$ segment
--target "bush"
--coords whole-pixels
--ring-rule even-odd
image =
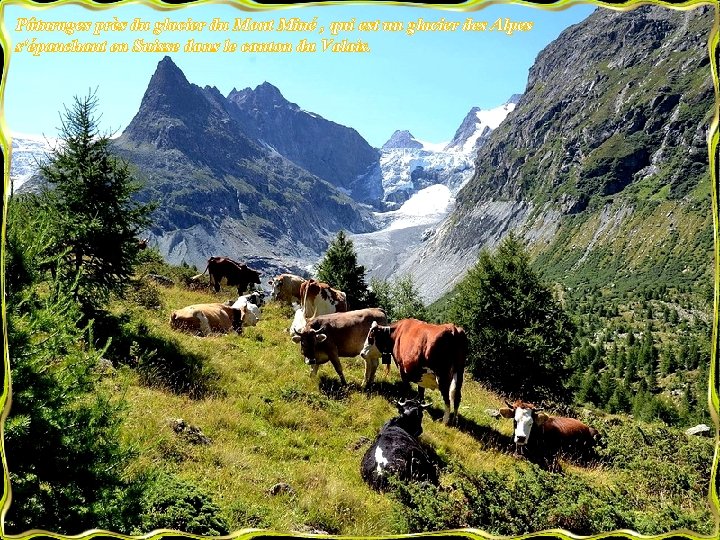
[[[389,320],[394,321],[409,318],[413,318],[421,320],[427,320],[428,316],[427,311],[423,303],[418,290],[411,275],[404,275],[391,282],[375,279],[371,279],[371,288],[377,300],[378,307],[382,308],[388,316]]]
[[[490,471],[471,474],[454,464],[450,473],[444,476],[444,485],[439,487],[410,483],[394,483],[392,496],[401,503],[395,514],[401,530],[411,533],[470,527],[480,529],[496,535],[520,535],[559,527],[576,534],[587,535],[621,529],[632,529],[645,534],[659,534],[681,527],[705,534],[711,533],[713,522],[705,496],[697,492],[688,497],[687,475],[690,471],[690,463],[673,472],[670,460],[653,470],[648,460],[647,466],[631,470],[626,482],[619,482],[621,487],[609,487],[592,483],[581,476],[568,473],[559,474],[546,471],[534,465],[518,464],[506,472]],[[666,489],[678,481],[681,489],[675,494]],[[655,483],[657,487],[647,490],[640,476],[649,484]],[[679,497],[684,489],[686,499]],[[705,482],[702,491],[708,490]]]
[[[551,291],[531,269],[529,257],[522,244],[514,235],[509,234],[493,255],[483,249],[476,264],[458,285],[448,307],[448,313],[452,321],[465,329],[469,339],[468,361],[470,370],[477,380],[483,381],[499,392],[529,400],[552,398],[569,401],[562,383],[568,378],[564,365],[571,348],[575,328],[560,304],[554,299]]]
[[[167,475],[159,475],[153,481],[149,482],[146,490],[141,497],[139,522],[132,534],[140,534],[149,532],[156,529],[171,529],[204,536],[216,536],[229,534],[229,527],[219,508],[211,499],[192,484]]]

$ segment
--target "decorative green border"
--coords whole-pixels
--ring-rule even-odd
[[[586,3],[621,11],[629,11],[643,5],[656,5],[673,9],[689,9],[704,5],[715,6],[714,24],[708,40],[708,50],[715,94],[714,116],[709,129],[708,146],[711,178],[714,248],[714,297],[711,361],[708,389],[708,402],[715,427],[715,449],[709,489],[709,497],[715,521],[714,533],[706,536],[684,529],[653,536],[642,535],[630,530],[622,530],[600,533],[590,536],[579,536],[564,530],[554,529],[513,537],[501,537],[473,529],[403,535],[385,535],[372,537],[377,539],[406,538],[439,538],[444,537],[482,539],[516,538],[520,539],[549,538],[575,539],[650,538],[654,540],[705,539],[720,539],[720,500],[718,496],[717,476],[720,457],[720,405],[718,372],[720,357],[719,326],[720,304],[720,110],[720,84],[718,66],[720,55],[720,2],[716,0],[591,0],[584,2],[573,0],[471,0],[454,4],[439,4],[387,1],[351,0],[350,4],[373,4],[422,7],[452,11],[475,11],[495,4],[520,5],[547,10],[561,10],[573,5]],[[7,202],[9,197],[10,155],[11,147],[4,115],[4,96],[10,55],[4,22],[4,5],[17,4],[42,10],[59,5],[80,5],[97,10],[111,9],[118,6],[141,3],[163,11],[174,11],[189,5],[224,4],[254,12],[327,5],[345,5],[349,3],[337,0],[299,3],[260,3],[249,0],[191,0],[186,3],[170,3],[159,0],[105,0],[105,4],[92,0],[58,0],[46,2],[31,0],[0,0],[0,45],[3,51],[2,78],[0,82],[0,141],[4,174],[0,247],[0,299],[2,306],[3,369],[0,373],[2,388],[0,396],[0,447],[3,469],[3,492],[0,501],[0,539],[77,539],[88,540],[99,538],[159,540],[173,538],[201,539],[206,537],[162,529],[150,532],[142,536],[128,536],[101,530],[91,530],[79,535],[69,536],[38,530],[31,530],[19,535],[5,535],[4,519],[11,502],[11,491],[4,450],[4,424],[11,406],[10,369],[5,312],[5,249]],[[348,540],[361,537],[331,535],[291,534],[255,529],[243,529],[223,538],[241,540],[257,538],[342,538]]]

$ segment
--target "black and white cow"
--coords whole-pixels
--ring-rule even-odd
[[[418,438],[422,432],[422,421],[423,409],[429,406],[414,400],[404,400],[397,403],[399,416],[392,418],[383,426],[375,440],[362,459],[361,468],[361,477],[374,489],[382,491],[387,487],[389,477],[393,476],[400,480],[427,481],[437,484],[438,478],[437,468],[426,452],[419,443]]]

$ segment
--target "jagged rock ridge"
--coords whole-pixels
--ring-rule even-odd
[[[150,233],[167,260],[177,263],[182,261],[202,266],[209,255],[227,254],[242,259],[267,261],[274,259],[299,263],[316,258],[326,247],[328,238],[339,229],[360,232],[370,230],[372,225],[353,201],[330,184],[293,163],[280,154],[248,136],[246,128],[239,123],[236,113],[237,106],[212,87],[201,88],[189,82],[169,57],[164,57],[151,79],[138,112],[122,135],[113,144],[113,148],[135,166],[144,183],[140,198],[160,203]]]

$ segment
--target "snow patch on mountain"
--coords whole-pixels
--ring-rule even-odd
[[[11,133],[11,156],[10,177],[12,184],[12,189],[16,190],[36,174],[40,164],[46,162],[52,150],[57,145],[57,140],[52,138],[42,136],[17,133]]]
[[[432,185],[439,184],[447,186],[454,196],[474,174],[474,159],[477,151],[494,129],[515,109],[519,96],[514,96],[507,102],[488,111],[475,107],[467,114],[450,143],[432,143],[419,140],[406,130],[397,130],[381,148],[380,163],[382,179],[383,201],[388,209],[396,210],[415,193]]]

